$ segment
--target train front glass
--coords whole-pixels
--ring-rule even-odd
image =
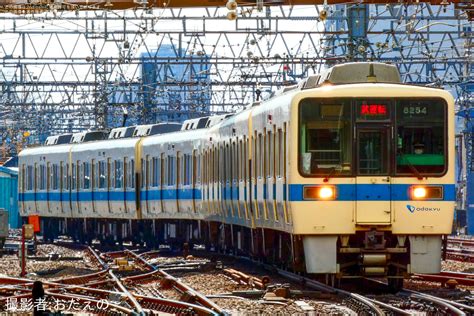
[[[379,99],[321,99],[309,98],[301,101],[299,107],[299,170],[301,175],[305,177],[385,176],[409,177],[432,176],[441,176],[445,173],[447,164],[446,123],[446,103],[440,99],[415,98]]]

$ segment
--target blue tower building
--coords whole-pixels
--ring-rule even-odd
[[[178,49],[172,45],[161,45],[159,49],[149,53],[141,54],[142,62],[141,68],[143,91],[142,90],[143,109],[140,119],[140,124],[154,123],[164,121],[183,121],[189,118],[207,114],[210,110],[210,104],[211,100],[210,91],[210,64],[208,56],[204,55],[185,55],[182,49]]]

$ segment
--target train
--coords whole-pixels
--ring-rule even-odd
[[[292,86],[286,86],[265,100],[252,103],[238,113],[190,119],[182,124],[170,123],[113,129],[111,133],[95,132],[50,137],[46,145],[24,149],[19,155],[19,203],[22,216],[39,215],[43,234],[50,239],[64,233],[87,243],[94,239],[112,243],[128,240],[153,246],[165,244],[178,247],[184,243],[204,245],[210,249],[248,255],[283,268],[335,280],[372,276],[386,277],[391,286],[400,287],[405,276],[414,273],[436,273],[440,271],[444,236],[451,233],[455,203],[454,152],[454,100],[449,92],[437,88],[404,84],[395,65],[369,62],[335,65]]]

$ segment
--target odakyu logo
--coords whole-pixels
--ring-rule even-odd
[[[407,209],[412,213],[417,212],[437,212],[441,211],[441,208],[431,207],[416,207],[412,205],[406,205]]]

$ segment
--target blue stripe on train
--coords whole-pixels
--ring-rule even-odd
[[[336,201],[350,201],[355,200],[364,201],[404,201],[409,200],[409,189],[411,185],[405,184],[360,184],[356,185],[346,184],[336,184]],[[20,201],[50,201],[68,201],[70,195],[72,201],[90,201],[93,199],[97,201],[105,201],[107,200],[118,201],[122,200],[135,201],[135,191],[98,191],[92,192],[88,192],[80,192],[64,193],[54,192],[20,193],[19,196]],[[196,199],[200,200],[202,197],[202,193],[200,189],[171,189],[157,190],[141,191],[141,199],[145,200],[148,194],[148,200],[172,200],[177,198],[185,200]],[[289,197],[289,201],[304,201],[303,196],[303,189],[305,185],[299,184],[291,184],[288,191]],[[443,201],[455,201],[455,184],[442,185],[444,193]],[[239,194],[237,188],[231,189],[230,187],[223,189],[225,196],[230,198],[232,193],[233,200],[238,198]],[[283,187],[283,198],[286,199],[287,191],[286,186]],[[276,185],[274,185],[273,192],[276,192]],[[244,195],[245,200],[247,196],[246,189]],[[256,187],[254,191],[256,193]]]
[[[409,193],[410,184],[359,184],[355,185],[347,184],[339,184],[335,185],[336,189],[336,201],[351,201],[355,200],[362,201],[403,201],[410,200]],[[289,201],[303,201],[303,189],[305,185],[297,184],[291,184],[289,187]],[[449,185],[442,185],[444,193],[443,200],[446,201],[455,201],[455,187],[454,183]]]

